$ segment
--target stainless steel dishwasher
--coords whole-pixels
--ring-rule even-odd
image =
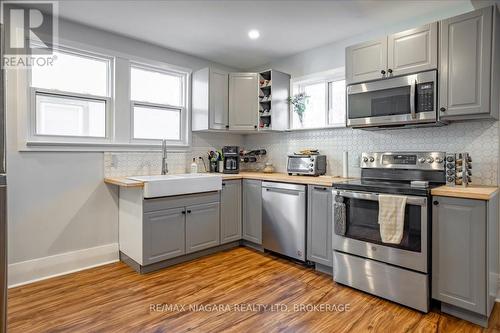
[[[262,182],[262,238],[263,248],[298,260],[305,261],[306,239],[306,186],[293,184],[269,182]]]

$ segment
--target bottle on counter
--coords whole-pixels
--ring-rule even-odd
[[[195,158],[192,159],[191,168],[191,173],[198,173],[198,164],[196,162]]]

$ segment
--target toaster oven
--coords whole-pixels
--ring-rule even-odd
[[[326,174],[326,164],[327,162],[326,155],[289,155],[287,163],[287,171],[289,175],[295,174],[300,175],[306,175],[317,176]]]

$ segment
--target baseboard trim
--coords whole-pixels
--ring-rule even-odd
[[[104,245],[50,256],[12,264],[8,265],[8,286],[11,288],[50,278],[67,274],[119,261],[119,247],[118,243]]]

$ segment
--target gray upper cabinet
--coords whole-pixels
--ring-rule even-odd
[[[331,187],[326,187],[311,185],[308,186],[307,241],[307,260],[331,267],[333,265],[332,250],[332,194]]]
[[[493,26],[497,26],[499,17],[498,10],[493,7],[488,7],[447,19],[440,22],[440,49],[439,84],[439,104],[442,119],[456,120],[479,118],[498,118],[499,70],[500,63],[499,58],[498,41],[494,42],[492,38],[499,39],[499,32],[492,36]]]
[[[210,203],[190,206],[186,207],[186,253],[190,253],[216,246],[220,244],[219,213],[220,208],[218,202],[214,203]]]
[[[434,299],[483,315],[487,315],[486,264],[486,201],[441,197],[434,197],[432,230],[433,234],[432,241],[432,295]]]
[[[213,68],[205,68],[193,73],[193,85],[192,102],[193,116],[192,125],[193,131],[218,130],[226,130],[229,126],[229,113],[228,106],[229,100],[228,96],[229,92],[229,74],[225,71]]]
[[[143,264],[145,265],[179,256],[185,254],[185,222],[184,207],[180,208],[175,208],[144,214],[143,229]]]
[[[385,37],[380,39],[351,46],[346,48],[346,83],[349,84],[379,79],[384,77],[387,69],[387,37]]]
[[[250,241],[257,244],[262,244],[262,199],[261,180],[244,180],[243,182],[243,239]]]
[[[223,185],[221,193],[220,220],[220,232],[221,244],[239,240],[242,238],[242,191],[241,180],[229,180],[223,182]]]
[[[389,76],[394,75],[394,76],[408,74],[423,71],[437,69],[438,45],[437,41],[438,33],[438,24],[435,22],[430,24],[420,27],[393,34],[388,37],[388,49],[387,70]]]
[[[259,96],[258,73],[229,73],[229,128],[232,130],[240,130],[244,131],[253,130],[257,130],[258,126],[259,110]]]

